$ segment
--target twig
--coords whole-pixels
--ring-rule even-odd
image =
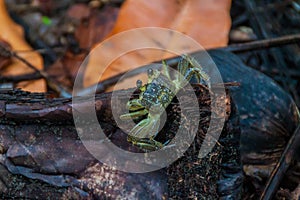
[[[300,34],[292,34],[294,35],[289,35],[281,37],[269,39],[262,40],[251,42],[239,44],[230,45],[226,47],[216,48],[213,50],[223,50],[232,52],[237,53],[241,53],[247,51],[252,51],[261,49],[265,49],[284,45],[291,44],[298,42],[300,42]],[[96,86],[96,93],[100,93],[105,91],[108,87],[118,82],[119,79],[126,73],[128,77],[131,77],[138,74],[145,72],[149,67],[149,65],[145,65],[133,70],[126,72],[113,76],[90,87],[84,89],[79,92],[78,95],[82,95],[91,94]],[[180,58],[181,57],[178,56],[167,59],[166,58],[166,63],[170,66],[175,66],[178,62]],[[197,54],[202,51],[201,49],[201,51],[197,51],[192,53],[193,54]],[[157,61],[153,63],[161,63],[161,61]]]
[[[286,45],[295,43],[300,42],[300,34],[295,34],[293,35],[289,35],[276,38],[260,40],[246,43],[229,45],[229,46],[221,48],[216,48],[219,49],[220,49],[236,53],[240,53],[244,52],[249,51],[264,49]]]
[[[32,73],[25,74],[14,76],[0,76],[0,80],[1,80],[0,82],[9,82],[16,83],[24,81],[32,80],[36,80],[42,78],[44,78],[38,73],[34,72]]]
[[[267,200],[272,199],[275,194],[276,193],[280,183],[286,172],[289,167],[294,159],[296,155],[295,155],[300,146],[300,126],[299,124],[296,130],[291,137],[279,161],[275,167],[270,177],[262,194],[260,197],[261,200]]]
[[[47,54],[50,52],[48,51],[53,51],[61,53],[63,53],[67,50],[66,49],[65,47],[52,47],[51,49],[47,48],[42,48],[30,50],[15,50],[14,52],[18,53],[19,54],[36,52],[42,54]]]
[[[105,91],[108,87],[118,82],[119,79],[125,74],[129,77],[131,77],[147,71],[147,70],[149,67],[149,65],[145,65],[135,69],[128,72],[121,73],[117,75],[111,77],[94,85],[83,89],[79,92],[76,94],[79,96],[84,96],[90,94],[92,94],[94,91],[95,86],[96,88],[96,93],[101,93]]]

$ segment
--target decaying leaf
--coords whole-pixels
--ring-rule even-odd
[[[18,54],[26,60],[39,69],[43,69],[43,61],[41,56],[37,53],[32,51],[32,49],[27,43],[24,38],[24,36],[22,28],[14,22],[12,20],[9,16],[6,9],[5,1],[0,1],[0,22],[1,20],[0,27],[0,37],[11,45],[11,49],[15,51],[26,51],[26,52]],[[11,64],[2,71],[2,75],[18,75],[32,72],[34,71],[23,63],[18,60],[13,59]],[[46,86],[45,81],[40,79],[41,80],[34,80],[22,82],[16,86],[25,90],[35,92],[45,92]]]
[[[115,7],[110,6],[106,6],[100,10],[96,10],[91,8],[87,8],[83,5],[82,4],[80,8],[78,4],[76,7],[74,6],[69,10],[70,14],[72,11],[72,15],[74,18],[74,16],[78,11],[74,9],[78,9],[81,13],[81,14],[86,16],[86,18],[83,17],[85,16],[81,16],[81,22],[78,28],[76,29],[75,36],[78,41],[81,48],[90,48],[95,44],[101,41],[110,33],[113,28],[114,24],[116,20],[119,9]]]
[[[78,72],[78,69],[86,55],[86,53],[75,54],[69,51],[67,51],[64,56],[60,59],[59,59],[49,68],[46,71],[55,81],[62,85],[63,85],[71,90],[73,86],[73,82]]]
[[[158,27],[171,29],[190,37],[205,48],[217,47],[226,45],[228,40],[228,34],[231,22],[229,12],[231,1],[217,0],[213,1],[207,0],[183,0],[179,1],[175,0],[162,1],[158,0],[149,1],[143,0],[137,1],[131,0],[127,0],[123,5],[120,11],[116,24],[114,28],[107,38],[116,37],[122,37],[118,33],[125,31],[143,27]],[[140,50],[139,43],[151,48],[154,44],[162,49],[171,49],[177,52],[184,53],[199,50],[199,46],[190,45],[186,46],[184,42],[172,34],[164,34],[149,32],[146,31],[140,34],[131,36],[130,38],[124,38],[106,43],[104,48],[98,48],[93,52],[89,58],[89,62],[86,68],[86,72],[84,81],[84,85],[87,86],[94,84],[100,80],[104,80],[112,76],[151,62],[169,57],[175,54],[166,53],[164,50],[152,49],[146,49]],[[136,51],[127,52],[127,54],[119,58],[118,57],[124,48],[129,49],[135,49]],[[124,87],[133,86],[135,78],[122,86]],[[113,57],[118,58],[111,63],[106,63]]]

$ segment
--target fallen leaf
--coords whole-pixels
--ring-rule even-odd
[[[231,21],[229,12],[232,0],[151,0],[153,1],[141,0],[137,1],[133,0],[126,0],[119,13],[118,19],[112,32],[107,36],[107,40],[99,44],[105,47],[100,47],[94,49],[89,58],[89,62],[86,67],[84,82],[84,86],[89,86],[118,74],[158,60],[164,59],[177,54],[186,53],[202,49],[191,41],[188,45],[179,33],[181,33],[194,39],[196,43],[200,44],[205,48],[219,47],[227,45]],[[110,41],[114,36],[122,37],[122,32],[142,27],[159,27],[176,31],[177,33],[171,31],[164,33],[146,32],[125,38],[121,39],[114,39]],[[126,79],[126,83],[122,84],[121,88],[133,87],[137,79],[146,79],[141,77]],[[134,49],[137,51],[126,52],[126,55],[122,54],[125,49]],[[112,63],[108,63],[115,55],[116,59]],[[167,52],[162,49],[170,49],[174,52]],[[144,49],[139,49],[141,43]],[[149,48],[146,49],[147,44]]]
[[[231,24],[230,14],[229,13],[231,4],[231,0],[154,0],[150,1],[144,0],[137,1],[133,0],[126,0],[119,14],[118,20],[113,30],[109,36],[113,35],[120,32],[140,27],[156,27],[169,28],[185,34],[191,37],[201,44],[203,47],[208,48],[226,46],[228,41],[228,34]]]
[[[29,62],[39,70],[43,69],[43,61],[41,56],[37,53],[33,51],[24,38],[24,34],[22,28],[13,21],[9,16],[5,5],[5,1],[0,1],[0,31],[1,29],[0,36],[1,38],[11,45],[11,49],[16,52],[21,51],[26,51],[26,53],[19,53],[19,56],[23,58]],[[8,66],[2,71],[2,75],[17,75],[34,72],[34,71],[20,61],[12,58],[12,63]],[[46,84],[44,80],[40,79],[38,80],[25,81],[18,84],[17,87],[21,88],[24,90],[35,92],[46,92]]]
[[[58,83],[62,85],[71,90],[72,90],[73,86],[74,79],[75,79],[79,68],[86,55],[86,53],[76,54],[74,54],[69,51],[67,51],[64,56],[60,59],[59,59],[50,67],[45,71]]]
[[[81,5],[80,9],[84,10],[80,13],[86,17],[81,16],[81,22],[78,28],[76,29],[75,36],[78,41],[81,48],[89,49],[95,45],[97,43],[101,41],[110,33],[114,26],[119,10],[118,8],[110,6],[106,6],[100,10],[98,10],[90,8],[83,8],[83,5]],[[74,16],[76,14],[70,14],[77,11],[74,9],[79,9],[79,6],[74,7],[76,8],[73,7],[69,9],[70,16]],[[88,9],[90,10],[85,10]]]

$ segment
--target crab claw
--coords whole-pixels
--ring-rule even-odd
[[[141,103],[140,99],[134,99],[130,101],[128,101],[126,106],[129,111],[134,111],[139,110],[145,107],[141,104]]]
[[[146,138],[155,137],[157,134],[159,129],[160,123],[160,121],[152,118],[148,116],[149,117],[141,121],[130,131],[129,135],[138,138]]]
[[[120,118],[122,120],[137,119],[140,117],[144,116],[144,115],[148,114],[148,110],[144,109],[142,110],[141,110],[134,112],[129,113],[121,115]]]

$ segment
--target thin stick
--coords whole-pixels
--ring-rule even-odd
[[[262,40],[251,42],[239,44],[230,45],[226,47],[216,48],[213,50],[223,50],[236,53],[241,53],[247,51],[251,51],[270,48],[300,42],[300,34],[292,34],[294,35],[289,35],[281,37],[269,39]],[[100,93],[105,91],[108,87],[118,82],[119,79],[126,73],[128,77],[130,77],[144,72],[148,69],[149,65],[145,65],[138,68],[130,71],[131,72],[126,72],[118,74],[100,82],[97,84],[82,90],[77,94],[82,95],[83,95],[92,93],[95,87],[96,87],[96,93]],[[168,59],[166,59],[166,63],[171,66],[173,66],[177,64],[180,58],[178,55],[177,57],[173,57]],[[201,51],[197,51],[190,54],[196,54],[202,51],[201,49]],[[161,61],[157,61],[153,63],[161,63]]]
[[[273,198],[276,193],[280,183],[286,172],[289,167],[294,159],[296,155],[295,155],[300,146],[300,126],[299,124],[296,130],[291,137],[279,161],[275,167],[270,177],[262,194],[260,197],[260,200],[268,200]]]
[[[30,73],[14,76],[0,76],[1,82],[9,82],[16,83],[24,81],[33,80],[35,80],[43,78],[39,73],[33,72],[34,73]]]
[[[223,49],[223,50],[232,52],[236,53],[240,53],[244,52],[249,51],[264,49],[286,45],[295,43],[300,42],[300,34],[295,34],[293,35],[289,35],[276,38],[260,40],[246,43],[229,45],[229,46],[221,48],[216,48],[219,49]]]

